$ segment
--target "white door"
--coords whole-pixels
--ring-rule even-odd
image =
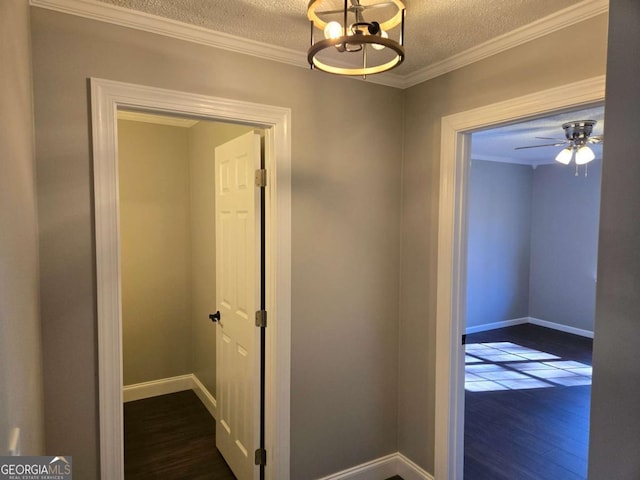
[[[215,153],[216,275],[216,299],[220,317],[216,332],[216,390],[218,417],[216,424],[216,445],[236,476],[240,480],[253,480],[259,472],[255,464],[255,451],[259,445],[259,329],[255,325],[255,313],[260,307],[260,226],[259,191],[255,184],[255,170],[260,168],[260,135],[251,132],[216,148]]]

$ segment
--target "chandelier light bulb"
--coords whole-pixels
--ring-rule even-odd
[[[567,165],[569,164],[573,156],[573,149],[570,147],[568,147],[559,152],[560,153],[556,156],[555,160],[562,164]]]
[[[577,149],[576,156],[576,164],[579,165],[587,164],[588,163],[595,159],[595,155],[593,151],[590,147],[584,145]]]
[[[372,44],[373,49],[378,50],[382,50],[386,47],[384,45],[374,44]],[[387,39],[389,38],[387,32],[383,30],[380,31],[380,36],[383,38]]]
[[[343,33],[343,29],[341,24],[336,21],[332,21],[328,23],[325,28],[324,31],[325,38],[330,39],[335,39],[341,37]]]

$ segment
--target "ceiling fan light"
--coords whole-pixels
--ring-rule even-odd
[[[587,164],[588,163],[595,159],[595,155],[592,149],[585,145],[581,147],[576,151],[576,164],[579,165]]]
[[[571,147],[567,147],[559,152],[555,159],[558,162],[562,164],[567,165],[569,164],[573,156],[573,150]]]

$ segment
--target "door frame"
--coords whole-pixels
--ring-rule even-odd
[[[267,186],[265,190],[265,219],[266,307],[269,314],[269,325],[266,331],[265,425],[267,458],[266,480],[289,480],[290,448],[291,254],[291,110],[286,108],[144,86],[96,78],[90,78],[92,125],[97,295],[100,452],[101,478],[119,480],[124,479],[124,455],[122,381],[122,328],[118,177],[117,108],[252,125],[265,129],[265,166],[267,170]]]
[[[602,102],[605,96],[605,76],[603,75],[474,109],[442,117],[441,124],[440,186],[439,203],[437,275],[435,411],[435,478],[439,480],[463,480],[464,402],[464,351],[461,344],[461,337],[465,330],[466,298],[466,240],[470,142],[471,132],[527,118]]]

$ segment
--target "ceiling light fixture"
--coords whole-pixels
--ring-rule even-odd
[[[578,176],[578,165],[585,165],[585,177],[587,174],[587,164],[595,159],[595,154],[588,144],[598,144],[603,142],[603,135],[591,136],[594,126],[597,122],[594,120],[582,120],[564,123],[562,127],[565,133],[566,140],[562,140],[558,142],[546,144],[515,147],[516,150],[544,147],[555,147],[567,145],[556,155],[555,160],[563,165],[567,165],[575,158],[576,171],[575,175]],[[536,137],[539,138],[554,140],[553,139],[545,137]]]
[[[590,138],[594,126],[597,122],[593,120],[583,120],[564,123],[562,127],[569,145],[557,154],[555,160],[567,166],[573,158],[575,158],[576,170],[576,175],[578,175],[578,165],[585,165],[595,159],[595,154],[591,148],[586,143],[600,143],[601,137],[594,137]],[[587,171],[585,166],[585,175],[587,175]]]
[[[393,69],[402,63],[405,57],[404,46],[404,36],[405,6],[401,0],[390,0],[379,2],[368,0],[344,0],[344,7],[337,10],[336,5],[340,0],[310,0],[308,7],[307,14],[311,27],[311,45],[308,51],[308,61],[311,67],[333,74],[364,77]],[[316,41],[315,37],[318,32],[322,32],[322,38]],[[370,16],[377,19],[370,21]]]

